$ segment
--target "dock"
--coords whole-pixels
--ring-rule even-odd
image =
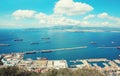
[[[109,61],[105,58],[101,58],[97,59],[98,58],[94,59],[85,59],[89,62],[102,62]]]
[[[118,47],[113,47],[105,46],[107,47],[102,46],[104,47],[96,47],[99,48],[107,48],[105,49],[109,48],[107,49],[112,48],[116,48]]]

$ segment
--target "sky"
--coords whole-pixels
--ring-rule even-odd
[[[73,26],[90,27],[115,27],[120,28],[120,9],[119,11],[120,4],[120,0],[0,0],[0,28],[37,28],[42,27],[61,26]]]

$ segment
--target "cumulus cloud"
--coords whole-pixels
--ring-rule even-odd
[[[17,19],[28,18],[32,18],[36,12],[37,11],[31,10],[16,10],[15,13],[14,11],[12,15]]]
[[[116,25],[120,25],[120,18],[112,16],[107,13],[103,12],[105,13],[98,14],[98,18],[107,19],[107,20],[111,20],[111,21],[116,23]]]
[[[109,15],[105,12],[97,15],[99,16],[97,17],[102,18],[107,18],[108,16]]]
[[[94,8],[88,4],[80,2],[75,2],[72,0],[59,0],[55,5],[54,12],[55,14],[66,15],[70,16],[73,15],[79,15],[84,14],[93,10]]]
[[[89,15],[84,17],[84,20],[87,20],[95,17],[96,16],[91,14]]]
[[[49,25],[77,25],[81,22],[78,20],[76,20],[68,18],[62,16],[54,15],[47,15],[43,13],[38,13],[40,14],[36,14],[35,17],[37,19],[38,19],[40,24]]]
[[[40,12],[40,13],[33,10],[18,10],[12,13],[14,14],[12,14],[15,18],[16,19],[30,18],[35,19],[39,21],[39,24],[44,25],[54,25],[52,26],[59,25],[77,25],[81,22],[78,20],[76,20],[64,17],[65,16],[56,15],[52,14],[54,15],[48,15],[44,13]]]
[[[95,14],[90,14],[80,19],[73,19],[72,17],[68,16],[61,15],[55,14],[48,15],[44,13],[35,11],[33,10],[15,10],[17,11],[13,12],[12,16],[16,18],[14,19],[23,19],[27,18],[27,19],[31,18],[30,19],[32,18],[33,21],[30,23],[26,21],[27,23],[24,24],[24,22],[21,24],[27,26],[31,26],[38,27],[33,25],[37,25],[52,26],[61,25],[74,25],[86,27],[88,26],[91,27],[102,27],[106,26],[111,27],[115,27],[120,25],[120,18],[112,16],[107,13],[106,12],[94,15]],[[17,25],[20,23],[16,24],[12,23],[14,24],[12,25]],[[88,21],[88,20],[92,18],[92,20]],[[103,20],[99,20],[102,19],[103,19]],[[18,21],[20,20],[15,20]],[[9,25],[11,25],[10,23]],[[105,22],[104,20],[105,19]]]

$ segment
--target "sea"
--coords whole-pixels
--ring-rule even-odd
[[[24,59],[30,58],[34,60],[38,57],[47,58],[50,60],[57,60],[64,59],[68,61],[68,64],[70,64],[70,60],[82,59],[99,58],[106,58],[111,60],[115,59],[119,59],[120,58],[119,53],[120,55],[120,50],[116,48],[97,48],[100,47],[106,46],[109,47],[115,47],[120,46],[120,32],[70,32],[59,29],[49,29],[42,28],[38,29],[0,29],[0,44],[10,44],[10,46],[0,46],[0,54],[7,54],[11,53],[22,52],[38,50],[47,50],[51,49],[68,48],[84,46],[87,46],[87,48],[83,48],[71,50],[62,50],[46,53],[27,54],[24,57]],[[23,39],[23,41],[13,41],[16,39]],[[38,44],[34,44],[32,45],[30,44],[34,42],[40,43]],[[91,42],[97,42],[97,44],[91,44]],[[42,39],[44,38],[50,38],[48,39]],[[115,43],[112,43],[113,42]]]

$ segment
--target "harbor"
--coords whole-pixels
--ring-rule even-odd
[[[111,69],[114,71],[119,71],[120,69],[120,60],[118,59],[113,60],[109,60],[105,58],[96,58],[86,59],[82,59],[72,60],[68,61],[64,59],[58,60],[50,60],[46,58],[44,58],[38,57],[37,60],[33,60],[30,58],[26,60],[22,58],[24,58],[24,53],[14,53],[10,54],[4,54],[0,55],[2,63],[3,63],[3,66],[18,66],[16,67],[27,69],[25,70],[39,72],[43,73],[49,70],[50,69],[55,69],[66,68],[73,69],[77,68],[75,69],[79,68],[94,69],[98,70],[102,72],[107,71],[111,71]],[[69,67],[68,62],[72,63],[74,65],[70,65]],[[103,66],[99,65],[100,62]]]

